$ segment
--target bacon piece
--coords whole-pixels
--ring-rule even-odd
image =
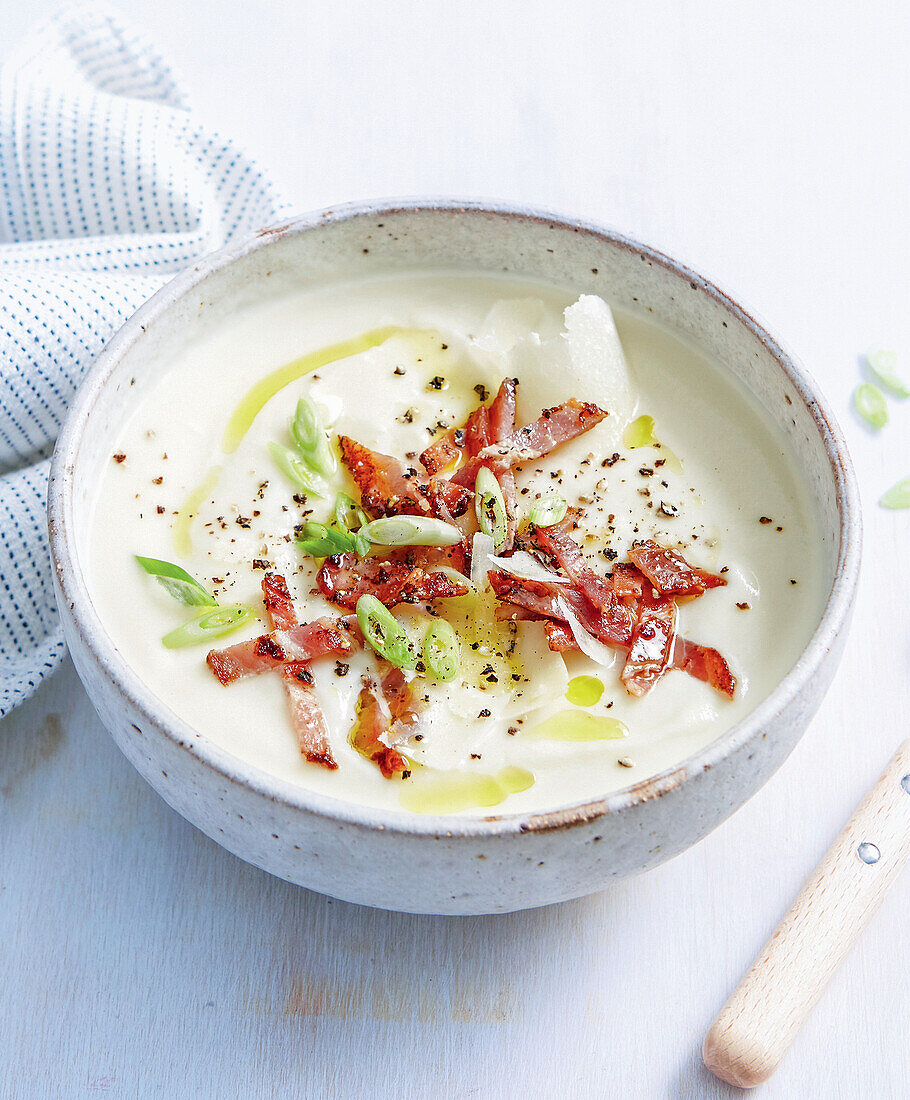
[[[638,568],[628,563],[619,563],[614,565],[611,580],[611,587],[618,599],[625,600],[637,600],[641,598],[645,589],[645,578]]]
[[[553,556],[590,603],[599,611],[606,626],[602,624],[598,635],[601,639],[615,644],[628,645],[631,641],[632,632],[637,616],[637,608],[621,598],[625,594],[625,588],[618,592],[612,580],[600,575],[590,567],[580,547],[567,532],[577,525],[574,515],[570,513],[560,524],[535,529],[535,540],[543,551]]]
[[[362,444],[345,436],[338,436],[342,456],[360,490],[364,507],[381,516],[392,513],[419,514],[429,515],[430,510],[429,502],[419,488],[421,477],[416,468],[406,466],[396,458],[373,451]]]
[[[363,507],[378,515],[401,514],[430,515],[447,518],[438,514],[443,505],[449,516],[463,515],[471,502],[471,494],[463,487],[441,478],[426,479],[415,467],[409,467],[395,458],[372,450],[346,436],[339,436],[342,457],[360,488]]]
[[[311,763],[319,764],[331,770],[336,770],[338,766],[332,755],[328,741],[324,718],[315,695],[313,676],[306,661],[288,661],[280,667],[290,707],[292,721],[301,754]]]
[[[341,621],[322,618],[310,623],[298,624],[286,630],[280,630],[238,643],[221,650],[212,650],[207,657],[207,662],[221,683],[227,685],[239,679],[275,668],[287,660],[310,661],[327,656],[333,656],[349,652],[353,647]]]
[[[561,405],[545,410],[537,420],[518,429],[506,439],[484,447],[477,455],[452,475],[451,481],[464,486],[472,486],[481,465],[488,465],[496,472],[547,454],[562,443],[577,437],[597,425],[608,413],[593,404],[571,399]]]
[[[266,572],[261,584],[265,608],[275,630],[285,630],[296,625],[298,621],[292,598],[289,592],[285,578],[281,574]]]
[[[546,623],[545,630],[550,651],[559,652],[579,649],[573,633],[566,623],[551,620]]]
[[[384,674],[381,685],[371,682],[364,685],[358,697],[355,721],[349,735],[349,742],[356,751],[377,764],[384,777],[389,778],[408,770],[408,762],[397,750],[386,745],[380,738],[397,727],[412,725],[417,720],[418,710],[417,701],[401,670],[391,666]],[[384,708],[379,697],[380,692],[385,703]]]
[[[487,407],[482,404],[469,415],[464,427],[449,432],[421,453],[420,460],[429,475],[435,475],[453,466],[465,456],[474,457],[495,439],[490,433],[489,417]],[[510,431],[514,428],[514,418]]]
[[[665,597],[650,599],[646,598],[642,604],[627,658],[621,673],[621,679],[629,694],[640,697],[648,692],[670,665],[675,633],[676,606],[673,600]]]
[[[507,377],[502,383],[489,411],[489,435],[491,443],[505,442],[515,431],[516,393],[517,379]],[[506,539],[500,553],[512,549],[516,527],[516,484],[514,472],[510,469],[495,471],[504,498],[506,514]]]
[[[677,597],[701,595],[706,589],[726,585],[724,578],[689,565],[678,551],[662,547],[652,540],[645,540],[634,545],[629,551],[629,557],[656,589],[663,594]]]
[[[685,671],[690,675],[707,683],[714,688],[732,699],[734,697],[736,682],[725,659],[717,650],[691,641],[683,637],[676,637],[673,666]]]
[[[553,584],[519,578],[502,571],[492,570],[488,574],[491,585],[498,599],[507,603],[515,604],[539,617],[566,622],[565,615],[559,603],[560,597],[567,603],[583,627],[596,638],[606,644],[628,649],[631,642],[632,628],[625,618],[595,607],[577,585]]]
[[[490,444],[491,440],[488,410],[485,405],[480,405],[469,417],[465,426],[465,451],[469,457],[475,457],[482,449]]]
[[[312,673],[308,662],[300,661],[282,665],[282,674],[289,703],[292,721],[301,754],[310,762],[334,770],[338,767],[331,753],[325,721],[316,697]],[[297,615],[284,576],[267,572],[262,582],[267,619],[274,630],[280,625],[286,632],[298,626]]]
[[[458,429],[448,433],[442,438],[438,440],[420,454],[420,461],[429,475],[434,475],[448,469],[456,464],[463,454],[464,429]]]
[[[420,565],[420,558],[410,548],[391,552],[387,558],[359,558],[352,554],[337,555],[326,559],[317,577],[317,583],[322,594],[336,605],[354,610],[361,595],[368,594],[373,595],[389,608],[401,603],[414,603],[465,595],[469,589],[444,573],[429,571],[430,563],[425,557]]]

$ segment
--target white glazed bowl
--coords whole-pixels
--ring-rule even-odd
[[[660,253],[603,229],[536,211],[450,202],[350,206],[303,217],[204,259],[161,290],[122,327],[86,377],[58,441],[49,487],[49,528],[58,603],[75,666],[102,720],[132,764],[174,809],[224,847],[275,875],[336,897],[390,909],[453,914],[504,912],[572,898],[601,889],[612,880],[653,867],[701,839],[757,791],[787,757],[823,697],[841,655],[858,578],[861,533],[858,495],[842,436],[811,381],[755,320],[709,282]],[[87,588],[84,569],[92,495],[126,410],[185,339],[223,321],[241,306],[300,287],[383,270],[421,267],[475,269],[529,276],[602,295],[614,303],[646,314],[699,344],[754,395],[785,435],[817,507],[824,540],[827,602],[810,642],[791,671],[746,719],[676,767],[600,800],[541,814],[494,814],[478,820],[383,811],[325,797],[271,776],[207,741],[150,692],[121,656],[101,625]]]

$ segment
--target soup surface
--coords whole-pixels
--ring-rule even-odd
[[[817,528],[781,439],[754,402],[693,346],[637,316],[611,311],[602,300],[543,285],[479,275],[421,272],[332,285],[241,311],[224,328],[191,342],[145,393],[114,441],[93,511],[88,581],[102,622],[125,659],[155,694],[202,735],[267,772],[331,796],[371,806],[473,815],[546,810],[596,798],[662,771],[709,743],[755,708],[793,664],[817,622],[823,598]],[[463,544],[440,552],[361,539],[354,550],[325,564],[314,541],[324,523],[349,547],[360,523],[377,518],[336,507],[340,493],[360,505],[364,484],[352,475],[352,450],[337,458],[339,437],[393,459],[421,486],[431,483],[419,459],[433,443],[449,439],[455,458],[436,476],[445,483],[473,461],[461,430],[482,403],[491,411],[503,379],[518,379],[515,425],[529,424],[572,399],[598,407],[596,422],[541,456],[522,434],[484,444],[480,460],[504,488],[509,546],[489,560],[504,530],[495,492],[477,512],[473,477],[462,475],[465,512],[448,493],[430,519],[465,536]],[[353,608],[327,599],[343,565],[362,572],[364,562],[404,560],[421,567],[416,598],[387,601],[410,650],[397,649],[381,619],[370,619],[392,664],[363,643]],[[299,623],[325,620],[341,632],[343,647],[304,661],[262,603],[266,577],[285,579]],[[159,584],[136,560],[137,554],[185,569],[222,609],[245,608],[233,633],[191,629],[193,620],[230,623],[232,612],[182,603],[189,589]],[[703,587],[671,598],[629,565],[631,550],[652,544],[671,550],[674,575],[703,577]],[[218,678],[206,655],[260,637],[258,674]],[[629,641],[621,645],[581,622],[604,591],[627,618]],[[313,720],[323,725],[333,769],[303,756],[296,729]],[[301,398],[318,419],[302,449],[291,431]],[[554,531],[581,549],[572,574],[554,550]],[[430,652],[423,651],[427,630],[441,619],[454,629]],[[448,593],[431,601],[426,575],[439,573]],[[700,647],[711,647],[736,683],[725,680]],[[374,570],[363,591],[387,593]],[[629,643],[644,663],[630,671]]]

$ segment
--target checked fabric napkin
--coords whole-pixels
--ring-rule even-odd
[[[65,10],[29,38],[0,68],[0,611],[0,717],[20,703],[60,664],[66,650],[54,603],[46,538],[45,497],[50,455],[68,405],[79,382],[103,345],[139,305],[184,267],[233,238],[274,222],[286,209],[263,172],[229,142],[200,126],[188,110],[165,62],[145,40],[105,9],[79,7]]]

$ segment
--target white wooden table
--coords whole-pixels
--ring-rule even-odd
[[[699,846],[657,871],[590,899],[496,919],[422,918],[360,909],[282,883],[230,856],[171,812],[131,769],[98,723],[70,666],[0,728],[0,1095],[15,1097],[365,1097],[374,1098],[725,1097],[737,1094],[707,1077],[698,1058],[703,1030],[908,726],[910,646],[910,514],[886,514],[874,504],[882,489],[910,471],[910,401],[879,439],[870,437],[847,409],[860,351],[875,341],[898,347],[910,375],[910,219],[908,215],[910,28],[903,0],[867,5],[831,0],[826,5],[629,2],[454,4],[437,0],[333,3],[134,0],[127,7],[164,47],[204,116],[259,155],[302,209],[354,198],[435,192],[524,200],[603,220],[681,257],[730,288],[800,355],[841,416],[858,469],[866,507],[866,557],[859,605],[844,665],[820,713],[785,768],[752,802]],[[910,876],[899,882],[763,1097],[910,1096],[910,975],[906,955]],[[0,0],[4,48],[55,0]]]

